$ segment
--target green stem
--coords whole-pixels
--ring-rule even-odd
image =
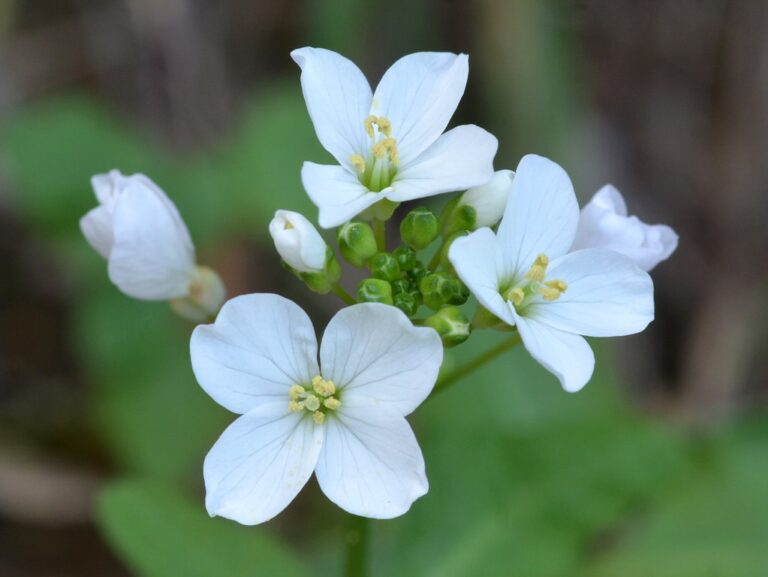
[[[356,301],[338,282],[331,285],[331,291],[335,294],[345,303],[349,305],[355,304]]]
[[[441,255],[445,244],[445,240],[442,240],[436,251],[433,256],[428,265],[428,269],[434,272],[437,268],[440,262]]]
[[[386,221],[375,218],[371,222],[374,233],[375,238],[378,248],[380,252],[386,252],[387,247],[386,244]]]
[[[493,348],[488,350],[466,363],[456,368],[439,378],[433,390],[432,395],[445,389],[452,384],[503,353],[512,348],[521,342],[520,334],[515,335],[503,341]]]
[[[368,550],[368,518],[349,514],[349,517],[345,535],[346,547],[346,556],[345,577],[364,577],[368,574],[367,569],[366,557]]]

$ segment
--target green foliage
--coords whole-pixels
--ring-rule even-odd
[[[149,481],[118,481],[108,486],[99,498],[98,520],[109,542],[136,573],[142,577],[261,577],[297,577],[309,574],[291,553],[265,531],[258,528],[243,529],[223,519],[210,519],[201,505],[201,499],[189,499],[170,486]]]

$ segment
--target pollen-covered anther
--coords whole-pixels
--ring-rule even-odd
[[[511,302],[516,306],[521,305],[525,298],[525,292],[520,287],[515,287],[508,291],[506,295],[506,299]]]
[[[544,254],[539,254],[534,263],[526,274],[525,276],[530,280],[536,282],[542,282],[546,276],[546,272],[549,262],[548,257]]]
[[[295,384],[290,387],[289,392],[289,396],[292,401],[297,401],[298,399],[303,397],[306,393],[305,388],[299,385]]]
[[[323,397],[328,397],[334,395],[336,391],[335,385],[333,381],[324,379],[319,375],[312,378],[312,386],[314,391],[319,395]]]
[[[314,412],[312,416],[314,422],[319,425],[324,423],[325,419],[325,414],[321,412],[317,411],[319,412]]]
[[[341,401],[335,397],[326,398],[323,402],[323,405],[330,410],[334,410],[338,409],[341,405]]]
[[[374,130],[373,126],[377,123],[378,118],[374,115],[369,115],[364,121],[364,125],[366,132],[370,138],[374,138]]]
[[[539,288],[539,292],[546,301],[553,301],[559,299],[562,294],[567,291],[567,283],[561,280],[553,280],[545,282],[544,286]]]
[[[366,168],[366,164],[364,158],[358,154],[354,154],[350,157],[350,161],[357,171],[361,174],[365,173]]]
[[[382,116],[378,117],[376,122],[378,126],[380,132],[384,134],[387,138],[391,137],[391,121],[387,118]]]

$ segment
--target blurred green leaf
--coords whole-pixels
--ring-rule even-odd
[[[768,455],[764,435],[761,441],[747,442],[737,439],[719,448],[722,453],[710,471],[698,471],[682,488],[644,519],[635,520],[634,526],[625,535],[616,549],[596,559],[589,577],[702,577],[755,577],[765,574],[768,563],[768,551],[765,546],[768,535],[768,501],[766,497],[766,480],[768,476]]]
[[[243,527],[226,520],[209,518],[205,511],[202,498],[193,501],[171,487],[151,481],[119,481],[111,484],[104,490],[99,499],[98,520],[109,542],[131,568],[143,577],[296,577],[308,574],[294,556],[262,528]]]

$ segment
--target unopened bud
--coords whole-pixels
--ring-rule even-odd
[[[409,278],[400,278],[391,282],[392,290],[394,296],[401,293],[407,293],[412,291],[413,285]]]
[[[408,271],[414,268],[418,262],[416,253],[410,246],[401,246],[392,252],[393,255],[397,260],[401,271]]]
[[[341,275],[341,271],[340,266],[332,250],[327,246],[325,263],[322,269],[317,272],[305,272],[293,271],[307,286],[311,291],[321,294],[325,294],[329,292],[334,284],[338,281]]]
[[[410,211],[405,217],[400,225],[400,232],[403,242],[408,245],[417,250],[423,249],[427,246],[437,237],[439,230],[439,223],[437,218],[430,210],[425,207],[417,207]]]
[[[321,272],[326,264],[326,253],[327,245],[315,227],[301,213],[283,210],[277,210],[269,226],[269,231],[273,239],[277,251],[281,257],[291,268],[299,273]]]
[[[446,306],[425,320],[425,325],[430,327],[437,331],[446,347],[455,346],[465,341],[470,336],[471,330],[471,325],[469,320],[459,308],[455,306]]]
[[[357,267],[363,267],[371,257],[377,253],[378,249],[373,230],[367,223],[360,221],[351,221],[339,228],[337,235],[337,240],[342,256],[353,265]]]
[[[388,253],[381,252],[372,257],[368,262],[368,267],[371,272],[372,277],[388,281],[393,281],[401,277],[401,273],[399,265],[395,257]]]
[[[509,170],[496,171],[492,179],[486,184],[468,189],[460,198],[456,207],[459,212],[469,213],[468,208],[474,213],[474,222],[470,228],[464,227],[465,230],[472,230],[483,227],[489,227],[495,225],[503,216],[511,189],[515,173]]]
[[[429,307],[435,310],[447,304],[460,304],[463,285],[456,278],[441,272],[429,274],[422,278],[419,283],[419,289],[423,297],[424,303]]]
[[[382,279],[368,278],[360,282],[357,290],[358,302],[362,303],[367,302],[373,302],[393,305],[392,289],[390,283]]]
[[[193,322],[199,323],[208,322],[214,318],[226,299],[226,289],[221,279],[217,273],[208,267],[197,266],[194,278],[190,283],[188,296],[171,300],[170,305],[172,310],[177,314]]]
[[[410,317],[416,314],[419,304],[413,294],[408,292],[402,292],[395,295],[393,300],[396,307],[403,311],[406,315]]]

